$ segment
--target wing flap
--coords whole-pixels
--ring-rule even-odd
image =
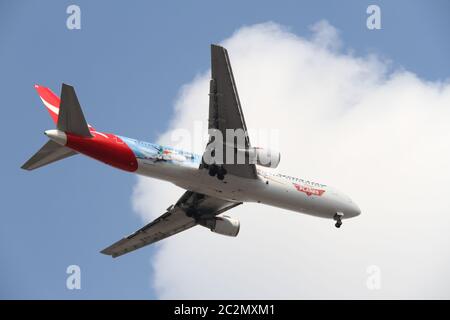
[[[240,204],[239,202],[232,202],[190,191],[186,191],[175,205],[171,206],[168,211],[156,219],[130,235],[118,241],[101,251],[102,254],[110,255],[114,258],[159,241],[178,233],[189,229],[197,224],[197,220],[215,216]]]
[[[245,122],[238,93],[233,74],[228,54],[226,49],[216,45],[211,45],[211,56],[212,88],[210,89],[215,90],[217,103],[210,106],[218,110],[212,113],[217,115],[217,129],[223,131],[227,129],[241,129],[247,132],[247,128]],[[244,143],[246,143],[245,147],[249,147],[250,143],[247,135]]]
[[[196,225],[195,220],[186,216],[185,212],[181,208],[177,208],[170,212],[167,212],[158,218],[132,234],[118,241],[100,252],[104,254],[110,255],[114,258],[145,246],[151,244],[188,229]]]
[[[238,130],[242,130],[244,137],[244,146],[240,145],[239,148],[249,149],[251,147],[238,93],[231,66],[230,60],[226,49],[220,46],[211,45],[211,73],[210,90],[209,113],[209,129],[216,129],[220,131],[225,140],[227,136],[226,129]],[[257,175],[256,166],[247,160],[244,164],[223,164],[229,174],[245,178],[256,179]],[[234,142],[231,148],[228,141],[223,145],[224,163],[227,158],[227,153],[233,153],[234,159],[237,147]]]

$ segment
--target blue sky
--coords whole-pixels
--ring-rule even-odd
[[[281,1],[224,1],[166,2],[128,1],[0,1],[0,81],[3,117],[2,134],[6,143],[1,161],[1,184],[2,204],[0,230],[0,298],[59,298],[63,299],[94,298],[154,299],[153,281],[149,275],[152,246],[116,260],[98,253],[101,249],[141,226],[143,221],[132,211],[130,199],[135,177],[80,156],[31,172],[22,171],[20,167],[46,140],[42,132],[54,126],[32,86],[36,83],[46,85],[59,94],[61,81],[74,85],[88,121],[98,129],[150,141],[166,130],[173,111],[173,104],[181,86],[209,68],[209,44],[219,42],[244,25],[273,21],[289,28],[294,33],[308,38],[310,32],[308,27],[319,20],[326,19],[339,30],[342,41],[358,55],[376,53],[392,61],[393,66],[407,69],[428,80],[448,79],[450,69],[448,32],[450,26],[448,1]],[[382,14],[382,30],[370,31],[366,28],[366,8],[371,3],[379,4]],[[82,290],[66,290],[66,267],[73,264],[80,265],[82,274]],[[66,7],[75,3],[81,7],[82,30],[67,30],[66,25]],[[174,261],[181,269],[184,261]]]

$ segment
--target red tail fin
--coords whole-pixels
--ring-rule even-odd
[[[57,124],[60,104],[60,98],[56,95],[48,88],[38,85],[34,86],[38,93],[42,101],[49,113],[53,120],[55,124]]]

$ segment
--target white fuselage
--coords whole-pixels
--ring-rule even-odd
[[[258,179],[249,179],[238,177],[228,174],[223,181],[209,175],[207,170],[199,170],[197,166],[186,166],[181,163],[159,161],[157,162],[145,159],[138,159],[138,169],[136,173],[145,176],[169,181],[182,188],[226,200],[238,202],[255,202],[325,218],[333,218],[336,213],[343,214],[343,218],[350,218],[360,214],[360,210],[356,204],[352,202],[350,198],[331,187],[313,182],[273,173],[264,170],[258,167]]]
[[[208,170],[199,169],[202,157],[189,152],[125,137],[102,134],[97,133],[93,139],[85,139],[81,146],[99,140],[95,148],[83,150],[78,146],[75,150],[122,169],[128,169],[113,159],[124,152],[129,154],[129,160],[137,166],[129,170],[141,175],[171,182],[182,188],[199,193],[233,202],[255,202],[325,218],[334,218],[336,214],[343,219],[354,217],[360,214],[360,209],[349,197],[333,188],[319,183],[271,172],[257,165],[257,179],[251,179],[240,177],[227,173],[222,180],[208,174]],[[74,143],[68,145],[66,135],[58,130],[49,130],[45,132],[54,142],[74,148]],[[97,156],[101,140],[108,143],[101,153],[101,157]],[[111,154],[106,151],[112,148],[116,148],[121,145],[118,153]]]

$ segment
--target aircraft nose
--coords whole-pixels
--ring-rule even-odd
[[[348,208],[348,213],[344,214],[348,217],[355,217],[360,215],[361,214],[361,210],[360,209],[353,201]]]
[[[359,207],[350,197],[346,195],[341,193],[340,195],[341,199],[340,203],[342,207],[342,211],[344,214],[344,218],[350,218],[358,216],[362,213]]]

